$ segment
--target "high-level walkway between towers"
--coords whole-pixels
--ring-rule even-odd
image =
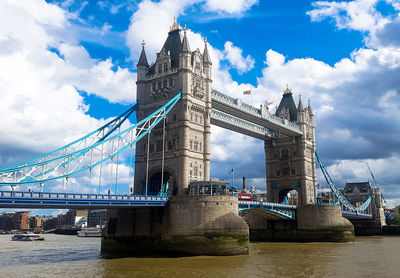
[[[259,109],[243,102],[239,99],[231,97],[216,90],[212,90],[211,94],[212,98],[212,108],[211,123],[218,126],[251,136],[260,139],[265,139],[266,136],[271,137],[275,137],[277,132],[290,136],[297,136],[303,134],[299,125],[282,118],[280,118],[270,113],[265,109],[261,108]]]

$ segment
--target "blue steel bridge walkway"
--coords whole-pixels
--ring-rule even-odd
[[[143,207],[156,207],[165,206],[168,202],[168,197],[158,196],[131,195],[95,194],[69,193],[37,192],[9,191],[0,191],[0,208],[25,208],[48,209],[79,209],[120,208]],[[261,208],[265,209],[292,220],[296,219],[296,206],[277,203],[250,201],[238,201],[239,210],[257,208]],[[342,211],[342,215],[347,218],[353,218],[372,219],[372,215],[363,213]]]

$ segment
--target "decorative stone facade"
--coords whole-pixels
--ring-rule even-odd
[[[149,147],[147,135],[136,144],[135,171],[135,194],[145,193],[146,183],[148,193],[155,194],[160,191],[162,179],[164,184],[168,182],[170,194],[183,194],[190,181],[203,180],[208,180],[210,176],[210,124],[211,102],[211,64],[206,41],[203,53],[198,49],[191,51],[186,35],[186,27],[182,32],[178,24],[174,23],[161,50],[157,55],[156,61],[150,65],[147,62],[144,46],[137,66],[138,71],[137,88],[137,99],[139,106],[137,117],[138,121],[146,117],[164,104],[182,89],[182,98],[169,113],[165,121],[164,160],[164,170],[162,170],[163,130],[163,121],[150,133]],[[148,175],[146,179],[147,167],[147,149],[149,153]],[[165,173],[161,179],[161,172]]]
[[[305,109],[299,96],[299,104],[296,106],[293,99],[291,90],[287,88],[284,92],[281,102],[276,111],[276,116],[283,118],[299,125],[303,134],[302,136],[298,136],[292,137],[281,134],[275,139],[270,138],[266,140],[264,145],[266,157],[267,189],[267,200],[270,202],[282,202],[287,193],[292,190],[298,191],[298,204],[311,204],[316,202],[316,177],[315,154],[315,135],[314,118],[309,100],[308,105]]]

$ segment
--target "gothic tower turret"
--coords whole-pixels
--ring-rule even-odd
[[[138,84],[143,82],[143,86],[137,88],[137,95],[140,100],[139,111],[136,113],[139,121],[160,107],[182,90],[182,98],[169,113],[165,122],[165,133],[161,123],[152,131],[149,138],[145,137],[136,144],[135,171],[135,193],[140,194],[144,192],[146,187],[149,194],[156,194],[168,184],[170,193],[184,194],[190,181],[203,180],[208,180],[210,175],[210,156],[209,151],[211,96],[211,62],[206,48],[207,57],[205,63],[204,56],[199,49],[192,51],[186,34],[186,26],[182,32],[178,23],[174,21],[167,38],[157,57],[155,62],[150,65],[143,80],[139,76],[139,69],[142,63],[138,63]],[[164,163],[162,163],[163,151],[164,148]],[[149,161],[147,173],[147,157]]]
[[[314,124],[310,103],[304,110],[300,94],[297,108],[294,102],[291,90],[287,87],[283,94],[282,99],[276,111],[276,115],[298,125],[304,135],[300,136],[292,137],[280,134],[274,139],[269,139],[265,141],[266,164],[267,178],[267,199],[271,202],[283,202],[288,192],[297,192],[298,200],[298,204],[308,204],[316,202],[315,153],[315,147]]]

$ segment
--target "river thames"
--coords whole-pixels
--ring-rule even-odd
[[[11,235],[0,235],[0,277],[106,277],[188,277],[192,278],[199,277],[400,277],[400,237],[357,237],[355,243],[250,243],[250,256],[216,257],[201,256],[197,257],[165,258],[136,258],[104,259],[100,257],[100,238],[80,238],[72,236],[45,234],[46,240],[41,242],[19,242],[10,240]]]

